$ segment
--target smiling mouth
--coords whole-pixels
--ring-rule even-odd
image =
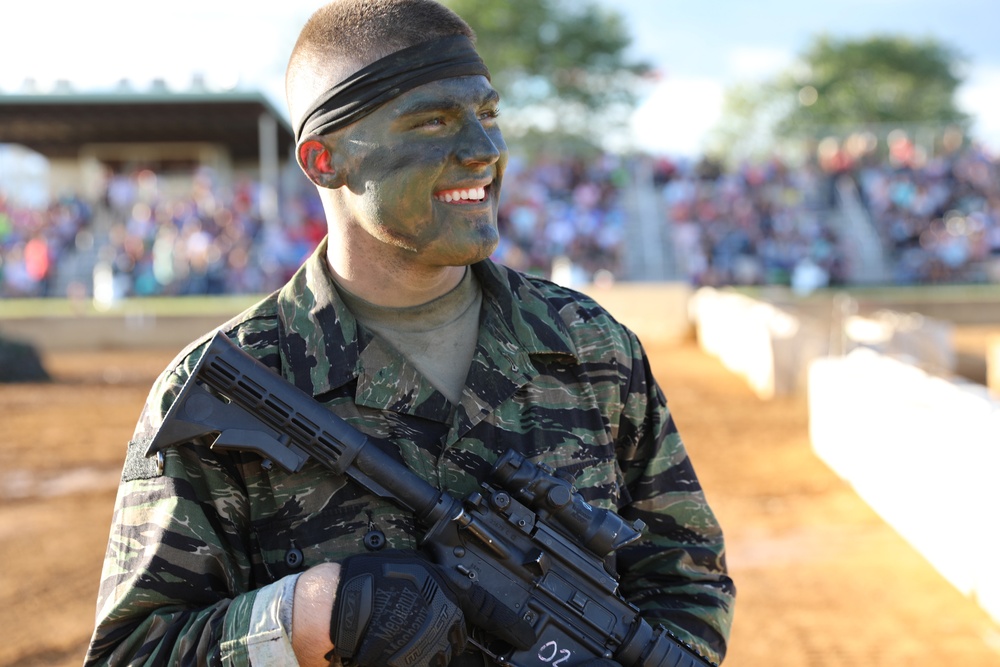
[[[471,204],[483,202],[487,197],[487,190],[489,186],[481,187],[462,189],[445,190],[436,193],[432,196],[436,201],[440,201],[446,203],[469,203]]]

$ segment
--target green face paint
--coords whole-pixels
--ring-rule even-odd
[[[347,182],[344,200],[352,223],[384,243],[414,253],[414,261],[431,266],[453,266],[473,263],[489,256],[498,243],[497,218],[501,180],[507,160],[507,149],[496,121],[498,95],[484,76],[447,78],[428,83],[407,92],[338,133],[335,150],[340,154]]]

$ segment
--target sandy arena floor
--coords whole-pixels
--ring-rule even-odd
[[[740,592],[727,667],[884,667],[1000,666],[1000,627],[969,599],[962,597],[813,454],[808,441],[805,398],[762,402],[718,363],[690,343],[650,350],[656,371],[711,501],[728,534],[730,566]],[[176,350],[49,354],[45,364],[58,381],[47,385],[0,385],[0,629],[0,664],[22,667],[80,665],[91,629],[98,580],[124,447],[152,380]]]

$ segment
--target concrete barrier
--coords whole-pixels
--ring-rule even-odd
[[[868,347],[887,356],[895,357],[939,375],[947,375],[954,372],[957,364],[955,348],[952,340],[954,327],[950,322],[913,312],[907,313],[883,309],[866,316],[850,316],[845,319],[843,326],[849,350],[861,346]]]
[[[138,299],[122,302],[116,311],[98,312],[88,307],[53,307],[52,312],[29,315],[6,316],[0,307],[0,336],[33,344],[40,351],[106,349],[154,347],[182,347],[198,336],[224,323],[256,301],[254,297],[197,298],[197,312],[182,314],[183,306],[162,303],[164,299],[145,301]],[[586,285],[577,289],[594,298],[617,319],[634,331],[645,345],[676,342],[693,336],[693,324],[688,317],[688,303],[693,289],[683,283],[617,283],[610,285]]]
[[[987,374],[987,386],[995,396],[1000,396],[1000,336],[991,336],[987,342],[986,360]]]
[[[1000,571],[994,566],[1000,557],[1000,524],[993,515],[1000,506],[1000,404],[982,385],[948,380],[871,350],[859,349],[844,357],[814,360],[809,371],[809,404],[810,434],[814,451],[963,594],[973,596],[992,617],[1000,621]]]
[[[173,347],[179,349],[198,336],[226,322],[236,312],[213,315],[157,315],[152,313],[110,314],[90,316],[55,316],[0,319],[0,336],[29,343],[42,352],[70,350],[166,348]]]
[[[727,368],[744,379],[760,398],[767,399],[804,391],[807,383],[807,368],[811,360],[829,353],[829,336],[821,323],[767,303],[730,291],[702,287],[692,297],[690,307],[700,347],[707,353],[718,358]]]
[[[729,290],[701,288],[692,297],[690,307],[699,342],[703,350],[721,360],[726,367],[743,378],[761,399],[806,392],[808,384],[808,366],[814,360],[832,354],[840,354],[859,347],[866,347],[936,372],[946,374],[955,371],[956,359],[950,323],[920,314],[881,310],[864,316],[840,312],[831,307],[825,314],[815,310],[802,312],[790,307],[782,307]]]

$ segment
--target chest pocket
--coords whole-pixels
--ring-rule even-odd
[[[371,494],[351,480],[323,471],[318,474],[309,474],[304,470],[296,475],[275,474],[271,475],[273,496],[277,502],[277,510],[253,521],[253,529],[260,548],[262,564],[268,578],[272,581],[323,562],[335,562],[366,550],[365,542],[380,541],[385,548],[415,549],[417,533],[414,517],[394,505]],[[308,479],[312,485],[302,484]]]
[[[545,464],[556,470],[573,476],[589,502],[608,508],[616,506],[621,496],[622,471],[618,463],[608,417],[589,385],[582,379],[572,382],[573,376],[557,367],[560,372],[540,375],[535,384],[521,390],[497,409],[475,433],[481,433],[484,440],[490,444],[498,456],[508,449],[514,449],[536,463]],[[562,390],[567,386],[575,387],[573,391]]]

